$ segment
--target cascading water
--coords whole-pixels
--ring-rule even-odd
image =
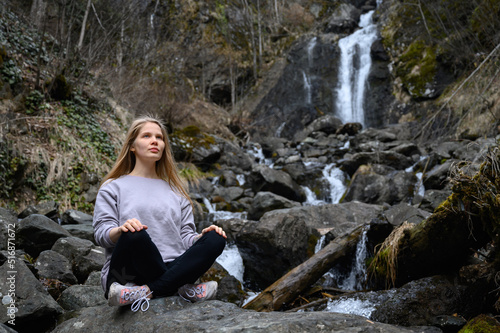
[[[365,88],[372,62],[371,59],[370,50],[373,43],[377,38],[377,29],[375,24],[373,24],[372,18],[374,11],[361,15],[359,25],[361,28],[352,34],[339,40],[339,47],[341,51],[339,73],[339,83],[337,91],[337,96],[336,109],[338,115],[343,122],[358,122],[365,126],[364,103]]]
[[[306,100],[307,104],[311,104],[312,100],[312,89],[310,80],[305,71],[302,71],[303,75],[304,87],[306,98]]]
[[[308,188],[304,186],[303,188],[306,194],[306,201],[303,205],[320,205],[330,203],[339,203],[346,190],[345,179],[344,172],[333,163],[325,166],[322,171],[323,178],[328,185],[328,190],[324,200],[318,199],[315,193]],[[308,163],[305,163],[306,167],[308,166]]]

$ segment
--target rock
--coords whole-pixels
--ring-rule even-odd
[[[404,203],[400,203],[391,207],[383,212],[383,214],[388,222],[395,227],[400,225],[406,221],[414,224],[418,224],[425,220],[430,214],[429,212],[416,208],[408,204]]]
[[[275,194],[270,192],[259,192],[254,198],[252,204],[248,213],[248,218],[252,220],[259,220],[266,212],[278,209],[290,208],[294,207],[301,206],[300,203],[293,201],[289,200],[286,198]]]
[[[61,220],[61,224],[92,224],[93,220],[93,216],[76,210],[69,209],[63,213]]]
[[[100,305],[107,304],[107,301],[104,296],[104,292],[101,286],[83,285],[74,285],[64,290],[61,296],[58,301],[59,305],[66,310],[78,310],[83,308],[99,306]]]
[[[153,299],[150,303],[149,311],[133,313],[127,308],[110,307],[106,305],[82,309],[80,315],[64,322],[54,329],[52,333],[74,333],[79,331],[92,332],[132,332],[139,331],[143,333],[170,332],[259,332],[316,332],[323,331],[327,332],[380,333],[407,333],[414,332],[429,333],[438,331],[431,328],[410,328],[395,326],[369,321],[364,317],[346,314],[319,312],[285,313],[281,312],[258,312],[245,310],[233,304],[214,300],[205,302],[193,303],[188,303],[175,296],[165,298]]]
[[[103,265],[104,265],[105,259],[104,249],[93,244],[92,242],[74,237],[61,238],[53,245],[52,250],[57,252],[65,256],[70,261],[74,275],[77,277],[79,283],[84,283],[90,273],[101,270]]]
[[[458,333],[477,332],[500,332],[500,322],[496,318],[489,315],[481,314],[470,320]]]
[[[342,126],[342,121],[338,118],[332,115],[326,115],[312,121],[305,129],[298,133],[294,137],[294,141],[299,142],[303,140],[313,132],[320,131],[326,134],[332,134],[336,133],[338,129]]]
[[[417,280],[410,282],[395,290],[391,298],[376,307],[370,318],[380,322],[391,323],[406,326],[432,325],[436,316],[443,315],[451,315],[457,312],[461,308],[462,302],[463,287],[454,285],[448,281],[445,277],[439,276],[435,276]]]
[[[441,190],[445,188],[448,183],[448,176],[450,168],[452,164],[458,162],[457,160],[447,160],[442,164],[438,165],[433,168],[428,172],[424,174],[423,179],[423,184],[426,189],[436,189]]]
[[[218,288],[216,296],[216,299],[222,301],[226,302],[230,302],[241,306],[248,295],[245,291],[243,291],[241,283],[235,277],[231,275],[216,261],[212,266],[200,279],[200,280],[204,282],[209,281],[218,281]]]
[[[55,222],[57,222],[59,218],[59,204],[54,201],[46,201],[48,202],[43,202],[36,205],[27,207],[24,211],[19,214],[19,218],[23,219],[33,214],[38,214],[43,215],[49,218]]]
[[[217,187],[213,193],[213,197],[217,197],[217,196],[221,197],[224,201],[228,203],[232,201],[234,201],[242,197],[244,193],[244,189],[240,187],[233,186],[231,187]]]
[[[102,288],[101,281],[101,272],[99,271],[93,271],[95,272],[91,272],[88,277],[84,284],[87,285],[98,286]]]
[[[50,250],[45,251],[41,252],[36,261],[35,265],[39,278],[54,279],[70,284],[75,284],[78,282],[76,278],[71,270],[71,265],[67,258],[57,252]]]
[[[19,222],[16,234],[18,241],[17,246],[24,249],[30,255],[35,258],[44,250],[49,250],[58,239],[62,237],[68,237],[72,235],[63,228],[60,225],[44,215],[36,214],[32,214]]]
[[[63,228],[68,231],[71,235],[71,236],[83,239],[88,240],[97,245],[95,241],[94,234],[94,230],[92,225],[90,224],[65,224],[67,225],[62,225]]]
[[[374,204],[381,204],[386,203],[390,205],[404,201],[409,202],[414,195],[417,178],[414,174],[403,171],[390,171],[390,168],[386,168],[375,165],[361,165],[354,175],[348,188],[345,196],[344,201],[357,201]]]
[[[351,136],[357,135],[362,129],[362,127],[363,127],[361,123],[346,123],[337,130],[336,134],[345,134]]]
[[[11,320],[14,320],[15,326],[11,326],[21,332],[42,332],[55,324],[57,316],[61,314],[63,310],[44,288],[24,263],[17,259],[13,267],[6,263],[0,267],[0,291],[4,297],[3,301],[12,299],[11,303],[1,305],[0,318],[0,322],[6,324]]]
[[[272,169],[264,165],[257,165],[252,168],[252,172],[248,178],[254,192],[267,191],[277,194],[291,200],[302,202],[305,200],[305,195],[299,185],[293,181],[290,175],[282,171]]]
[[[219,164],[224,164],[230,167],[245,171],[250,171],[254,162],[252,158],[247,154],[238,146],[231,142],[230,141],[217,138],[217,141],[222,148],[223,153],[218,162]]]
[[[357,169],[362,165],[367,164],[380,164],[384,165],[389,166],[397,170],[403,170],[411,166],[413,162],[411,158],[401,154],[391,151],[382,151],[378,152],[363,152],[357,153],[351,156],[351,158],[340,161],[340,165],[348,174],[352,176]]]
[[[298,265],[308,258],[309,237],[310,231],[306,225],[304,220],[292,215],[287,215],[281,219],[266,219],[259,222],[248,221],[243,227],[237,235],[236,242],[245,267],[244,277],[245,281],[249,281],[254,288],[256,285],[259,289],[263,289],[278,279],[285,273],[292,268]]]
[[[353,32],[358,26],[359,18],[362,12],[354,6],[350,4],[341,3],[336,9],[332,15],[328,20],[324,28],[324,33],[336,33],[349,34]]]
[[[432,212],[443,202],[447,199],[450,194],[451,196],[451,191],[449,190],[435,190],[431,189],[425,191],[424,196],[421,203],[420,202],[419,208]]]

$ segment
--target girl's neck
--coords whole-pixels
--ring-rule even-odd
[[[158,179],[159,178],[156,172],[155,165],[151,167],[145,167],[141,165],[136,164],[136,165],[132,171],[129,175],[141,177],[146,178]]]

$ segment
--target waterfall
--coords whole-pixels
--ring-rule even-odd
[[[306,98],[306,102],[307,104],[311,104],[312,100],[312,93],[311,86],[311,82],[305,71],[302,71],[303,75],[304,87]]]
[[[342,281],[342,283],[338,286],[342,289],[349,290],[363,290],[363,285],[366,280],[366,270],[365,261],[368,255],[367,247],[367,243],[368,239],[367,234],[369,227],[363,231],[360,241],[357,244],[355,257],[353,261],[353,265],[348,277]]]
[[[372,23],[373,10],[368,13],[361,15],[359,25],[363,29],[360,29],[348,36],[339,40],[339,47],[341,51],[339,73],[339,84],[337,90],[337,100],[336,105],[337,113],[344,123],[349,122],[358,122],[365,126],[364,103],[365,88],[371,65],[371,59],[370,50],[373,43],[377,38],[377,32],[376,25]]]
[[[327,181],[329,185],[329,203],[339,203],[346,190],[345,179],[344,172],[334,164],[329,164],[324,168],[322,172],[324,177]]]
[[[309,67],[312,67],[314,58],[313,60],[314,55],[313,52],[317,41],[317,37],[314,37],[309,41],[307,49],[308,61]]]
[[[208,220],[212,222],[214,221],[221,220],[236,218],[241,219],[246,219],[247,217],[247,212],[239,212],[221,211],[217,211],[213,205],[212,206],[211,202],[205,197],[202,198],[204,204],[208,211]]]
[[[355,256],[353,260],[351,269],[348,274],[343,274],[335,267],[325,274],[326,279],[336,283],[339,288],[345,290],[363,290],[363,286],[366,281],[366,268],[365,261],[368,256],[367,244],[368,238],[367,233],[370,227],[366,227],[363,231],[362,235],[356,247]]]
[[[234,277],[243,284],[244,267],[242,258],[239,252],[238,247],[234,244],[227,244],[222,253],[216,260],[228,273]]]

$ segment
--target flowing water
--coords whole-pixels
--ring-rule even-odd
[[[370,52],[372,44],[377,38],[377,28],[372,19],[374,11],[368,13],[361,15],[359,25],[362,28],[348,36],[339,40],[339,47],[341,51],[339,73],[339,85],[337,91],[337,96],[336,109],[338,115],[343,122],[360,122],[365,128],[364,101],[366,85],[372,62]]]

